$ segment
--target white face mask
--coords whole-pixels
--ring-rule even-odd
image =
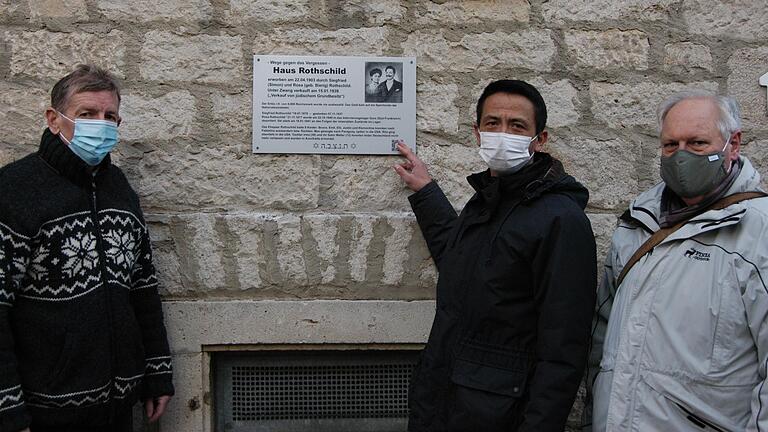
[[[529,151],[530,144],[538,135],[531,137],[509,134],[501,132],[480,132],[480,146],[479,153],[490,169],[500,175],[512,174],[520,169],[531,159],[532,155]]]

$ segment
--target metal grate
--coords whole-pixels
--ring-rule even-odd
[[[408,413],[407,392],[412,368],[411,364],[393,364],[375,365],[358,364],[330,366],[288,366],[266,367],[232,366],[232,420],[239,421],[317,419],[356,418],[379,418],[406,417]]]
[[[408,412],[408,387],[417,353],[409,350],[393,351],[372,351],[296,351],[282,352],[216,353],[215,361],[216,412],[218,431],[373,431],[404,431]]]

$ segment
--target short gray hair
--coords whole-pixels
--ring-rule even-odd
[[[78,93],[90,91],[110,91],[116,94],[119,104],[120,100],[120,86],[116,78],[106,70],[91,64],[78,64],[74,71],[67,75],[56,83],[51,92],[51,106],[55,109],[61,112],[65,109],[71,96]]]
[[[725,141],[729,139],[732,134],[741,130],[740,110],[737,102],[731,97],[719,95],[703,90],[689,90],[677,93],[667,99],[659,106],[658,113],[658,127],[660,132],[665,118],[669,111],[678,103],[684,100],[693,99],[708,99],[714,102],[719,111],[720,115],[716,125]]]

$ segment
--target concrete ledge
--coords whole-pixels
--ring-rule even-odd
[[[317,300],[313,301],[177,301],[164,303],[165,316],[172,354],[196,354],[202,352],[205,345],[248,344],[359,344],[382,343],[425,343],[434,317],[435,301],[371,301]]]

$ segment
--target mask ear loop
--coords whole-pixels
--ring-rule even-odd
[[[725,149],[730,142],[732,137],[732,135],[730,135],[726,141],[724,146],[721,150],[721,154],[722,153],[726,150]],[[729,166],[727,170],[726,169],[726,173],[730,173],[731,170],[734,162],[729,160]]]
[[[724,147],[721,150],[721,152],[725,152],[724,151],[728,144],[730,144],[730,143],[732,136],[733,135],[729,136],[725,143]]]
[[[62,117],[74,124],[76,122],[59,111],[54,109],[55,112]],[[61,139],[69,146],[71,146],[71,142],[60,132],[58,134]]]
[[[530,138],[529,144],[530,146],[530,143],[534,142],[534,140],[537,140],[539,136],[539,134],[537,134]],[[537,152],[535,151],[534,150],[532,154],[530,150],[529,149],[529,154],[532,158],[533,156],[533,154]]]
[[[58,110],[54,110],[54,111],[67,120],[74,124],[75,122],[75,121],[71,119],[59,111]]]

